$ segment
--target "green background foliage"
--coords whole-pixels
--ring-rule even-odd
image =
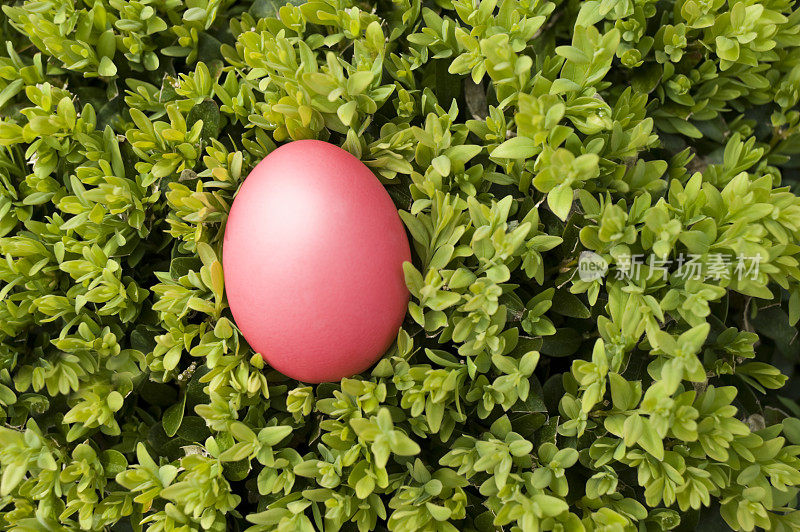
[[[0,523],[4,530],[295,531],[326,530],[526,531],[799,530],[800,438],[797,326],[800,310],[800,172],[800,12],[791,0],[310,0],[284,4],[271,0],[15,0],[3,6],[0,23]],[[362,159],[386,185],[413,240],[414,260],[404,266],[412,301],[396,342],[370,373],[310,387],[272,372],[240,337],[226,304],[220,254],[226,216],[236,191],[250,169],[279,144],[308,137],[331,141]],[[692,280],[649,263],[630,279],[617,275],[630,253],[666,260],[696,254],[708,276]],[[611,266],[605,279],[582,281],[575,271],[583,251],[598,253]],[[756,277],[737,279],[732,266],[713,262],[718,255],[764,257]]]

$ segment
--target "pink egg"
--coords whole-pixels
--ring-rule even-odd
[[[248,343],[275,369],[292,378],[309,383],[335,381],[365,371],[381,357],[395,339],[406,312],[409,295],[402,270],[402,262],[411,260],[407,236],[392,200],[372,172],[352,154],[327,142],[304,140],[284,144],[261,161],[246,178],[233,203],[224,233],[223,264],[227,298],[235,321]]]

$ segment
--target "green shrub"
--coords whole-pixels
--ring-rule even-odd
[[[0,309],[0,527],[7,530],[249,530],[535,531],[800,530],[800,413],[797,374],[800,303],[800,162],[800,12],[790,0],[467,0],[295,1],[284,6],[270,0],[10,0],[0,15]],[[277,143],[316,137],[344,147],[370,166],[390,191],[413,240],[414,262],[404,269],[412,300],[397,342],[369,374],[311,387],[271,372],[241,338],[225,305],[220,250],[227,210],[244,177]]]

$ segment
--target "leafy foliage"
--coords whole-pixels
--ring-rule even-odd
[[[331,530],[527,531],[800,530],[800,386],[797,375],[800,304],[800,158],[800,11],[791,0],[383,0],[379,2],[242,0],[15,0],[3,6],[0,22],[0,384],[0,522],[6,530],[290,531]],[[310,387],[271,371],[241,337],[227,309],[220,253],[227,211],[244,176],[279,143],[314,137],[342,146],[370,166],[392,195],[413,241],[414,259],[404,270],[412,298],[396,343],[369,373]],[[577,270],[586,251],[608,266],[605,277],[584,280]],[[753,276],[737,276],[735,256],[763,258]],[[674,262],[690,254],[702,275],[687,279]],[[621,275],[632,255],[649,258],[633,275]]]

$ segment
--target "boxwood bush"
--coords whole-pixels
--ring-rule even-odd
[[[800,164],[800,10],[790,0],[296,0],[10,0],[0,18],[0,528],[13,531],[105,530],[190,531],[525,531],[800,530],[800,413],[797,375],[800,298],[800,200],[796,194]],[[277,145],[309,137],[340,145],[368,165],[389,191],[411,236],[415,258],[404,269],[411,296],[407,318],[392,348],[369,372],[334,383],[309,386],[272,372],[241,338],[225,302],[221,249],[227,211],[247,172]]]

